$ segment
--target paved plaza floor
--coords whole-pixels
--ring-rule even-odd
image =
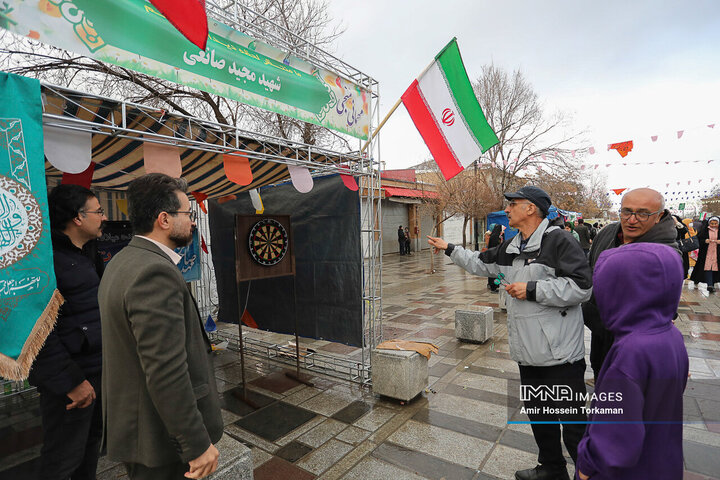
[[[226,433],[252,448],[255,480],[356,479],[409,480],[432,479],[512,479],[516,470],[535,466],[538,453],[528,424],[507,424],[509,415],[521,420],[513,396],[508,396],[508,383],[518,379],[518,366],[509,358],[505,315],[498,307],[498,295],[487,291],[485,278],[473,277],[450,263],[448,257],[436,255],[431,275],[429,252],[409,256],[387,255],[383,257],[383,330],[385,339],[399,338],[433,342],[441,351],[429,360],[429,388],[407,404],[375,395],[369,387],[331,377],[310,373],[311,387],[284,376],[284,367],[259,358],[246,357],[247,397],[255,407],[240,400],[242,393],[238,353],[230,351],[219,352],[216,359],[216,375],[222,397]],[[687,480],[720,479],[720,293],[704,297],[696,290],[684,290],[676,324],[683,334],[690,357],[691,376],[685,394],[684,457]],[[0,480],[29,480],[36,466],[41,432],[36,398],[15,398],[0,410]],[[495,307],[494,337],[483,344],[467,344],[454,339],[454,311],[469,304]],[[301,339],[302,346],[331,355],[358,358],[360,349],[319,340]],[[102,480],[124,478],[124,468],[101,459],[98,478]],[[287,342],[289,336],[246,329],[244,334],[275,343]],[[219,325],[220,329],[237,330],[237,325]],[[589,348],[589,331],[585,343]]]

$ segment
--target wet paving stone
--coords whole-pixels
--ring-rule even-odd
[[[371,410],[371,406],[363,401],[356,401],[332,415],[332,418],[348,424],[352,424],[366,413]]]
[[[284,447],[276,451],[276,455],[280,457],[289,462],[294,463],[305,455],[313,450],[313,448],[295,441],[293,441]]]
[[[221,396],[221,406],[222,408],[242,417],[251,413],[272,403],[278,401],[273,398],[248,389],[244,392],[242,387],[236,387],[226,391]],[[245,398],[248,402],[244,401]]]
[[[270,480],[289,479],[296,480],[314,480],[316,476],[304,470],[297,467],[291,463],[278,457],[273,457],[254,470],[254,480]]]
[[[296,406],[281,402],[276,402],[266,407],[256,411],[235,422],[235,425],[256,435],[268,441],[273,442],[309,421],[315,417],[315,413]]]

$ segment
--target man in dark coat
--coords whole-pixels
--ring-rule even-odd
[[[398,226],[398,233],[399,251],[400,255],[404,255],[406,252],[405,234],[402,226]]]
[[[575,227],[575,231],[578,235],[581,247],[587,259],[592,242],[591,233],[588,227],[584,222],[583,218],[579,218],[577,226]]]
[[[44,480],[55,479],[95,479],[102,432],[102,419],[98,396],[100,391],[102,358],[101,345],[101,326],[97,295],[103,263],[96,254],[95,241],[102,233],[102,226],[106,218],[97,198],[89,189],[75,185],[59,185],[48,196],[55,271],[57,286],[65,301],[59,312],[56,325],[35,360],[29,376],[30,383],[38,388],[44,436],[40,460],[40,478]]]
[[[623,197],[620,212],[620,221],[608,225],[598,233],[592,245],[589,255],[589,262],[592,270],[598,258],[603,251],[626,244],[638,242],[657,243],[667,245],[677,250],[675,222],[669,211],[664,208],[664,199],[660,193],[647,187],[630,191]],[[604,360],[614,341],[613,336],[605,327],[601,320],[594,296],[587,302],[583,303],[583,315],[585,324],[592,332],[591,341],[590,362],[596,380]]]
[[[131,480],[179,480],[185,478],[203,478],[216,470],[219,454],[215,445],[222,436],[223,426],[212,361],[212,349],[201,322],[196,304],[176,264],[181,258],[173,249],[189,244],[195,224],[184,183],[166,175],[153,173],[135,179],[128,188],[129,215],[135,235],[129,244],[110,261],[100,285],[99,298],[103,329],[103,410],[108,458],[125,463]]]

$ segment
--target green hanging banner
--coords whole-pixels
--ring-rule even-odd
[[[34,359],[54,325],[58,310],[63,300],[56,288],[48,211],[43,142],[41,94],[39,81],[11,74],[0,72],[0,89],[3,99],[0,103],[0,376],[14,381],[26,378]]]
[[[89,57],[120,66],[322,126],[366,140],[369,132],[369,92],[330,71],[319,68],[267,45],[212,19],[208,19],[209,33],[206,50],[200,50],[175,29],[152,5],[142,0],[4,0],[0,5],[0,26],[16,33]]]

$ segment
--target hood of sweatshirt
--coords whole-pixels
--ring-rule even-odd
[[[606,326],[617,338],[633,332],[647,331],[668,326],[677,312],[683,284],[683,269],[681,257],[676,250],[665,245],[644,242],[625,245],[605,251],[598,257],[593,276],[593,290],[602,319]]]

